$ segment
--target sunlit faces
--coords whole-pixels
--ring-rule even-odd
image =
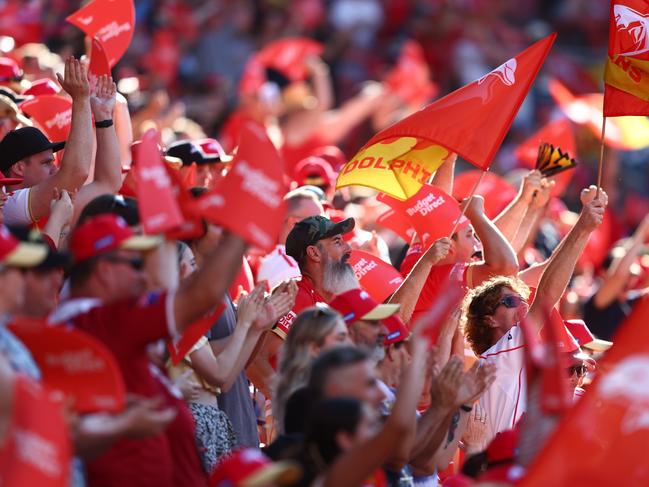
[[[25,281],[25,294],[30,297],[25,310],[30,316],[44,317],[48,315],[56,308],[59,298],[59,294],[63,281],[63,271],[60,267],[50,269],[30,269],[24,273]]]
[[[378,385],[376,373],[376,368],[370,360],[364,361],[338,368],[335,374],[330,375],[327,383],[324,388],[325,396],[329,398],[342,397],[351,397],[367,403],[377,408],[385,397]]]
[[[144,263],[141,253],[134,251],[121,250],[100,256],[97,270],[99,278],[103,280],[105,285],[109,290],[111,300],[125,299],[139,296],[146,291],[147,285],[146,276],[144,272]]]
[[[319,350],[319,354],[333,347],[343,345],[351,345],[352,343],[348,330],[347,326],[342,319],[337,319],[334,327],[329,334],[325,337]]]
[[[469,262],[472,260],[472,256],[480,249],[480,244],[471,225],[466,225],[454,234],[452,240],[457,262]]]
[[[387,328],[379,321],[358,320],[350,325],[350,334],[353,341],[357,346],[365,348],[371,355],[372,359],[377,362],[385,359],[385,350],[384,345],[387,334]]]
[[[52,175],[56,173],[57,170],[53,153],[51,148],[28,157],[14,165],[13,169],[18,177],[23,178],[23,183],[25,187],[32,187],[42,182]]]
[[[508,332],[511,327],[520,322],[527,313],[529,307],[525,299],[521,297],[518,293],[507,287],[502,287],[501,294],[499,302],[492,315],[492,319],[493,327],[499,331],[501,335]]]

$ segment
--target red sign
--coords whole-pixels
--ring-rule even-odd
[[[27,377],[16,374],[13,384],[13,397],[10,421],[0,449],[0,485],[11,486],[68,487],[72,449],[68,431],[68,426],[63,417],[63,401],[61,395],[52,393]]]
[[[157,133],[154,129],[150,129],[143,136],[140,144],[134,147],[136,177],[138,197],[138,207],[146,234],[159,234],[175,228],[182,224],[183,218],[173,193],[172,181],[168,173],[157,145]]]
[[[485,212],[488,217],[492,219],[496,217],[517,195],[517,190],[509,183],[499,176],[487,171],[477,189],[475,194],[484,196],[485,202]],[[480,171],[473,170],[464,172],[458,175],[455,179],[453,190],[453,195],[457,200],[461,200],[469,196],[476,183],[483,173]]]
[[[11,330],[25,345],[30,351],[42,372],[44,384],[53,389],[62,391],[73,400],[73,406],[76,411],[83,413],[102,411],[118,412],[123,409],[125,402],[125,387],[121,373],[113,355],[102,343],[81,331],[57,326],[47,326],[42,320],[16,319],[9,326]]]
[[[29,116],[47,136],[53,142],[67,141],[70,129],[72,113],[72,101],[68,98],[58,95],[42,95],[26,101],[21,104],[21,110]]]
[[[388,87],[405,101],[410,104],[415,105],[420,105],[430,100],[437,94],[439,90],[435,83],[430,80],[430,71],[425,58],[423,50],[420,44],[413,40],[407,40],[402,47],[400,56],[394,69],[390,71],[385,81]]]
[[[97,78],[103,75],[111,76],[111,69],[103,45],[97,38],[92,38],[92,48],[89,67],[88,69],[90,82],[93,87],[96,85]]]
[[[649,345],[646,326],[649,319],[649,301],[645,298],[636,305],[634,310],[619,329],[614,339],[615,344],[605,355],[599,365],[597,377],[577,404],[567,412],[532,465],[523,481],[517,485],[528,487],[555,485],[649,485],[649,471],[646,467],[647,447],[649,439]],[[571,457],[576,461],[565,461]]]
[[[410,243],[415,232],[409,220],[400,212],[393,209],[389,209],[378,217],[376,221],[377,224],[386,228],[392,231],[406,242]]]
[[[396,291],[403,281],[401,274],[391,265],[370,253],[359,250],[353,250],[348,262],[352,267],[356,277],[362,287],[376,302],[381,303],[383,302]]]
[[[221,314],[224,308],[223,303],[212,312],[190,325],[185,331],[179,340],[173,342],[171,341],[167,343],[167,348],[173,365],[177,365],[198,341],[215,323]]]
[[[436,240],[443,237],[448,237],[461,213],[458,203],[454,198],[435,186],[425,184],[416,195],[404,201],[400,201],[394,198],[384,195],[379,199],[408,218],[421,240],[423,247],[427,248]]]
[[[254,123],[246,123],[242,129],[240,144],[231,169],[214,190],[196,200],[196,209],[208,220],[235,233],[251,244],[267,252],[271,251],[276,245],[279,232],[284,221],[286,206],[283,200],[286,190],[284,164],[273,144],[268,138],[264,128]]]
[[[135,12],[133,0],[93,0],[66,18],[66,20],[85,32],[88,37],[97,38],[103,45],[110,68],[114,67],[129,47],[133,35],[135,24]]]

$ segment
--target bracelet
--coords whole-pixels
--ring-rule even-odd
[[[113,120],[111,119],[105,119],[107,120],[97,121],[95,123],[95,127],[98,128],[107,128],[113,126]]]
[[[472,411],[473,410],[473,406],[469,406],[462,404],[460,407],[461,410],[468,413]]]

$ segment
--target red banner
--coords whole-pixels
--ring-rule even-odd
[[[181,338],[174,342],[171,341],[167,343],[167,348],[173,365],[177,365],[205,333],[214,325],[224,309],[224,305],[222,304],[212,312],[192,324],[186,329]]]
[[[25,376],[16,375],[13,384],[13,397],[10,420],[0,448],[0,485],[6,486],[68,487],[69,483],[72,448],[68,431],[68,426],[63,416],[63,399],[60,394],[54,394]]]
[[[348,262],[352,267],[356,277],[362,287],[376,302],[381,303],[383,302],[396,291],[403,281],[401,274],[392,266],[374,255],[364,251],[358,250],[353,250]]]
[[[284,164],[277,151],[265,132],[265,128],[253,123],[246,123],[243,127],[238,151],[233,162],[232,168],[215,189],[197,200],[195,208],[208,220],[233,232],[260,249],[269,252],[274,248],[285,216],[286,206],[283,198],[287,190],[284,180],[285,175]]]
[[[139,211],[144,229],[147,234],[159,234],[178,227],[183,223],[183,218],[173,193],[172,181],[168,173],[157,145],[157,133],[153,128],[143,135],[141,142],[134,148],[135,158],[134,166],[136,177]]]
[[[26,113],[47,136],[53,142],[67,141],[70,129],[72,113],[72,103],[70,99],[59,95],[41,95],[23,102],[20,107],[23,112]]]
[[[420,44],[413,40],[408,40],[403,45],[401,49],[400,56],[395,66],[388,74],[385,81],[388,87],[404,101],[414,106],[420,105],[432,99],[439,91],[437,85],[430,80],[430,70],[426,61],[423,50]]]
[[[415,231],[407,217],[401,213],[391,208],[379,216],[376,221],[377,225],[382,226],[392,231],[407,243],[410,243],[415,232]]]
[[[615,337],[615,345],[606,353],[598,368],[598,375],[585,394],[579,401],[563,418],[546,445],[530,468],[526,477],[519,485],[528,487],[555,485],[649,485],[649,471],[646,467],[646,452],[649,438],[649,344],[647,337],[646,325],[649,320],[649,302],[646,298],[637,304],[635,309],[619,330]],[[579,456],[572,462],[565,458],[574,458],[577,451]]]
[[[128,48],[132,39],[135,26],[135,12],[133,0],[93,0],[66,18],[66,20],[85,32],[88,37],[98,39],[103,46],[109,66],[114,67]]]
[[[97,78],[103,75],[111,76],[111,68],[102,44],[97,38],[92,38],[92,48],[88,72],[91,85],[95,87]]]
[[[28,348],[41,370],[44,384],[53,389],[61,391],[73,401],[72,405],[76,412],[85,413],[98,411],[119,412],[125,407],[125,387],[120,370],[111,352],[99,341],[81,331],[57,326],[47,326],[42,320],[14,319],[8,327]]]

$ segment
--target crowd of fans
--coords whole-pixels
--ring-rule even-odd
[[[608,8],[581,1],[440,1],[318,0],[238,2],[240,1],[136,1],[137,28],[130,48],[110,75],[90,82],[83,37],[62,19],[79,6],[66,2],[5,2],[0,11],[16,25],[4,24],[0,44],[0,103],[4,109],[0,134],[0,223],[0,452],[12,432],[16,381],[23,376],[46,383],[28,347],[6,325],[23,316],[87,333],[101,342],[114,357],[127,389],[127,405],[121,412],[66,413],[66,433],[71,442],[70,483],[75,486],[326,485],[478,485],[484,482],[514,483],[535,457],[516,458],[522,423],[539,421],[526,371],[524,325],[542,336],[549,320],[559,320],[565,371],[575,403],[597,374],[597,361],[613,344],[615,333],[649,288],[649,262],[645,256],[649,219],[640,210],[616,219],[611,211],[632,198],[642,206],[647,186],[617,181],[627,157],[612,153],[602,188],[594,187],[597,140],[577,126],[580,162],[570,185],[558,194],[553,181],[535,170],[521,170],[514,149],[525,137],[556,115],[541,76],[521,110],[493,168],[518,187],[513,199],[493,213],[489,194],[461,201],[466,214],[452,234],[425,247],[416,234],[407,242],[375,222],[386,208],[368,188],[334,189],[338,170],[369,135],[421,107],[401,98],[383,82],[406,38],[420,42],[439,95],[472,81],[551,30],[559,30],[558,44],[546,62],[544,76],[556,76],[577,92],[598,91],[595,60],[606,50]],[[241,128],[248,122],[262,127],[282,156],[290,189],[285,195],[286,214],[272,253],[250,247],[238,234],[202,219],[200,234],[176,240],[143,234],[132,151],[149,128],[158,130],[163,162],[193,185],[186,197],[195,198],[217,188],[232,166]],[[325,44],[323,53],[305,59],[305,80],[295,80],[274,69],[265,69],[262,83],[253,89],[241,87],[249,58],[268,43],[287,36],[308,36]],[[364,291],[348,260],[355,249],[365,250],[395,267],[404,278],[399,288],[381,304]],[[20,108],[25,99],[55,92],[73,102],[68,140],[51,140]],[[214,321],[180,361],[171,360],[167,346],[206,315]],[[431,183],[451,194],[463,163],[451,156],[436,172]],[[450,303],[451,312],[440,319],[439,304]]]

